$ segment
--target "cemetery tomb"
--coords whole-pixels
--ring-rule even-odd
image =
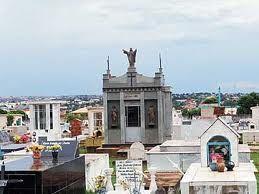
[[[103,94],[104,118],[105,144],[130,144],[134,142],[141,142],[145,144],[157,144],[162,143],[166,140],[171,138],[172,112],[172,103],[170,87],[165,85],[162,67],[159,68],[159,72],[156,72],[154,77],[144,76],[136,71],[135,63],[129,66],[127,71],[124,75],[118,76],[112,76],[109,68],[107,69],[107,73],[103,75]]]
[[[257,194],[257,187],[256,178],[254,174],[255,168],[253,164],[248,161],[244,163],[239,161],[238,140],[239,136],[236,131],[226,124],[222,119],[218,118],[200,137],[201,163],[192,163],[184,175],[183,179],[181,181],[181,193],[184,194],[209,193],[213,194],[236,193],[246,193]],[[223,164],[230,161],[234,163],[235,165],[232,171],[227,171],[227,168],[224,167],[220,170],[219,157],[223,158]],[[214,171],[209,166],[216,162],[218,170]],[[216,160],[215,162],[215,157],[217,154]]]

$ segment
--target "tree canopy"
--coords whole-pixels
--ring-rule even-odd
[[[203,104],[213,104],[218,103],[218,102],[216,98],[216,97],[213,96],[211,97],[206,98],[203,102]]]
[[[197,109],[193,109],[189,110],[185,109],[182,111],[182,115],[185,117],[192,118],[194,116],[200,116],[201,114],[201,109],[199,108],[195,108]]]
[[[12,110],[8,112],[10,113],[8,114],[19,114],[23,115],[22,118],[23,116],[23,120],[28,120],[29,119],[28,116],[24,111],[20,110]]]
[[[251,93],[247,95],[241,97],[238,102],[238,106],[239,106],[238,110],[238,114],[250,114],[252,113],[251,108],[251,107],[259,105],[259,95],[254,92],[252,93]]]

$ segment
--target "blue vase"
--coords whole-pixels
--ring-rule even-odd
[[[106,192],[106,188],[102,188],[98,190],[97,193],[98,194],[105,194]]]
[[[212,172],[213,171],[217,171],[217,163],[210,163],[209,166]]]

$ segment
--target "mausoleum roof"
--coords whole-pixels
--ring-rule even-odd
[[[239,138],[241,136],[236,132],[238,131],[236,131],[231,127],[222,119],[219,117],[214,121],[216,122],[212,123],[212,125],[206,130],[202,133],[200,137],[202,137],[215,123],[219,121],[221,122],[230,130]],[[219,133],[218,135],[220,135]]]

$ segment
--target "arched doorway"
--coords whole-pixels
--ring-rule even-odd
[[[229,140],[223,136],[214,136],[208,141],[207,146],[207,157],[208,165],[212,162],[213,156],[217,155],[221,155],[224,159],[226,161],[230,161],[231,159],[231,146]]]

